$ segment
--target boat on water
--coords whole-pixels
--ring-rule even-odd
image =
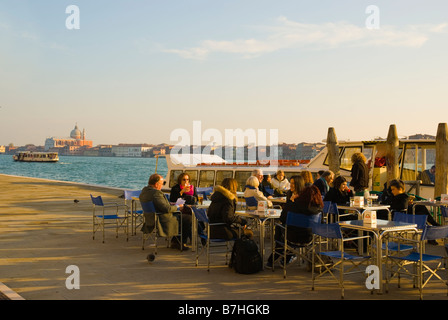
[[[169,191],[177,182],[177,177],[183,172],[189,173],[192,184],[199,188],[212,187],[221,183],[224,178],[235,178],[239,185],[239,191],[243,191],[247,179],[257,167],[262,169],[264,174],[275,174],[277,170],[283,170],[288,179],[302,171],[306,170],[311,172],[314,179],[318,178],[318,172],[322,170],[329,170],[329,165],[327,149],[325,146],[312,160],[287,160],[240,162],[229,162],[216,155],[190,155],[165,155],[168,169],[164,191]],[[401,139],[399,143],[399,177],[406,183],[406,191],[427,199],[434,198],[434,182],[429,179],[426,174],[435,164],[436,155],[435,140],[417,140]],[[339,142],[339,152],[340,174],[350,181],[351,177],[351,156],[357,152],[362,152],[366,157],[369,170],[370,183],[369,190],[375,192],[382,192],[387,179],[387,171],[385,158],[386,150],[386,140],[368,140],[366,141],[349,141]]]
[[[17,154],[13,155],[13,160],[19,162],[48,162],[52,163],[57,162],[59,161],[59,157],[57,152],[34,152],[26,151],[24,152],[18,152]]]

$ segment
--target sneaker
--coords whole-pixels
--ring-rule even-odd
[[[294,255],[287,257],[286,262],[286,264],[287,266],[297,260],[297,257]],[[279,258],[281,266],[283,266],[284,262],[284,259],[283,258]]]

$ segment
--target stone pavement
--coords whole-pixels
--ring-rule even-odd
[[[311,291],[311,274],[302,267],[294,266],[288,269],[288,276],[284,280],[282,270],[278,267],[273,273],[269,268],[253,275],[237,274],[226,266],[223,255],[213,257],[213,267],[209,273],[205,268],[205,256],[200,257],[200,267],[195,267],[195,253],[191,251],[181,252],[161,246],[154,262],[149,264],[146,257],[150,250],[142,251],[140,232],[126,240],[122,233],[117,240],[110,229],[106,234],[106,243],[102,243],[100,237],[92,241],[92,208],[89,194],[104,196],[105,202],[116,202],[123,203],[122,190],[46,180],[0,175],[0,284],[16,294],[16,298],[28,300],[241,300],[340,300],[340,290],[333,281],[319,281],[315,291]],[[388,294],[372,294],[366,289],[364,275],[347,280],[346,300],[418,300],[418,290],[413,289],[410,279],[403,279],[401,290],[394,282]],[[425,299],[447,300],[446,291],[442,284],[435,282],[425,290]],[[66,282],[72,274],[66,272],[68,266],[78,266],[80,274],[80,289],[67,289]]]

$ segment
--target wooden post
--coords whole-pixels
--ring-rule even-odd
[[[448,132],[446,123],[439,123],[437,132],[436,141],[436,159],[435,164],[436,168],[435,177],[435,181],[434,198],[441,196],[441,194],[448,194]]]
[[[328,131],[327,139],[326,143],[328,156],[329,168],[334,174],[335,177],[339,176],[340,174],[339,151],[339,147],[337,139],[334,128],[330,127]]]
[[[399,152],[399,143],[396,126],[394,124],[390,126],[386,143],[386,156],[387,178],[387,185],[389,186],[390,181],[399,178],[398,156]]]

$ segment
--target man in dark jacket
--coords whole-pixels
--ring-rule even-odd
[[[179,234],[178,219],[172,213],[177,212],[183,207],[181,206],[171,205],[164,194],[161,190],[163,186],[163,177],[157,174],[153,174],[149,179],[148,186],[144,187],[139,197],[141,202],[153,202],[155,208],[157,213],[160,224],[162,230],[159,230],[161,236],[172,237]],[[191,215],[182,215],[182,230],[183,250],[187,249],[185,243],[190,236],[191,238]],[[172,240],[172,247],[178,249],[179,249],[180,239],[177,238]],[[155,226],[147,225],[146,222],[142,229],[146,232],[151,232]],[[154,218],[149,216],[146,219],[146,215],[150,215],[154,213],[145,213],[145,221],[154,221]]]
[[[320,191],[322,196],[326,196],[325,195],[329,190],[332,183],[334,179],[334,173],[330,170],[323,172],[320,178],[315,181],[314,184],[319,190]]]

